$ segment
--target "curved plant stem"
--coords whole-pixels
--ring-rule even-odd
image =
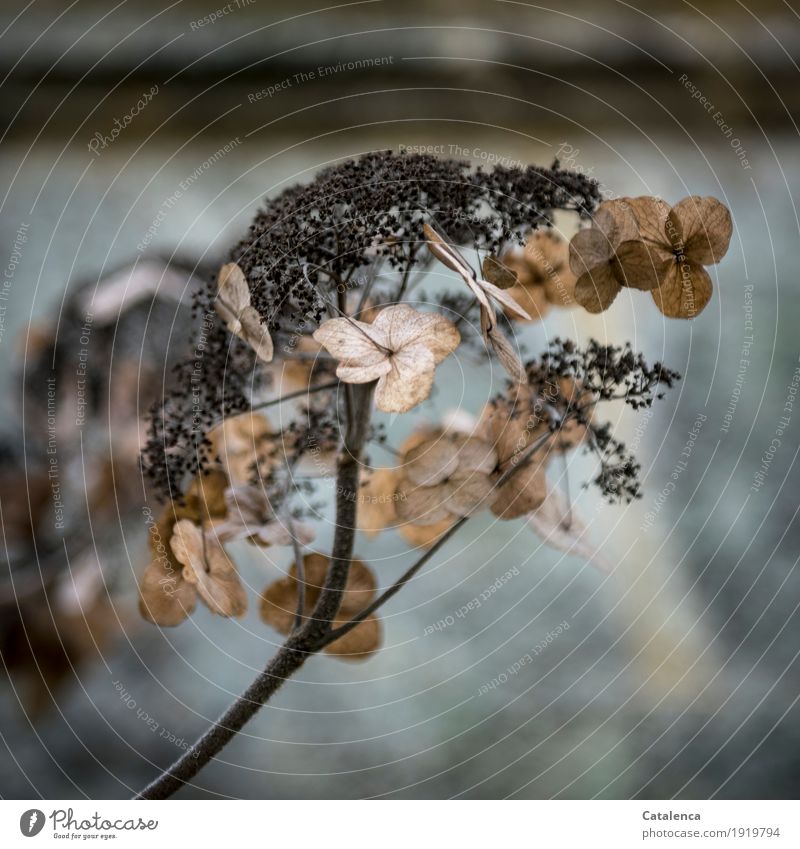
[[[357,498],[361,454],[368,434],[374,384],[353,386],[354,414],[347,424],[344,442],[337,461],[337,493],[336,526],[330,564],[323,589],[311,616],[302,627],[291,634],[259,675],[210,728],[177,760],[134,798],[140,799],[165,799],[172,796],[222,750],[289,677],[300,668],[308,657],[323,648],[340,605],[350,566],[355,535]]]

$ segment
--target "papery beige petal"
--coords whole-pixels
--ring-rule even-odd
[[[444,237],[440,234],[429,224],[425,223],[423,226],[423,233],[430,251],[435,257],[447,267],[463,277],[466,274],[471,276],[471,271],[458,254],[453,249]]]
[[[184,565],[183,574],[184,579],[195,586],[198,594],[213,613],[224,616],[241,616],[246,610],[247,602],[245,593],[235,569],[218,540],[211,534],[204,534],[200,528],[189,520],[184,519],[175,524],[170,544],[176,559]]]
[[[427,548],[431,546],[438,541],[440,537],[450,529],[456,520],[455,517],[449,517],[441,521],[428,525],[416,525],[412,523],[405,523],[397,527],[398,532],[409,544],[416,547]]]
[[[593,226],[603,232],[613,251],[621,242],[638,238],[640,231],[639,225],[630,203],[630,198],[605,201],[599,206],[594,217]]]
[[[390,358],[384,354],[381,354],[381,358],[372,364],[364,365],[351,365],[339,364],[337,368],[336,374],[338,378],[346,383],[357,384],[369,383],[389,373],[392,369]]]
[[[274,348],[272,339],[267,326],[253,306],[246,306],[239,316],[240,327],[239,331],[234,331],[239,338],[248,343],[261,361],[268,363],[272,361],[274,353]]]
[[[691,196],[684,199],[674,206],[672,213],[681,228],[684,254],[693,262],[704,265],[718,263],[728,250],[732,233],[732,221],[729,209],[714,197]]]
[[[457,437],[456,442],[458,449],[458,469],[464,472],[475,472],[490,473],[496,468],[498,460],[496,451],[492,445],[485,440],[475,436]]]
[[[590,272],[580,276],[577,281],[575,291],[576,301],[590,313],[599,313],[605,311],[613,302],[621,288],[621,287],[610,264],[605,264],[597,267]]]
[[[428,348],[421,344],[417,344],[407,347],[391,356],[391,370],[379,380],[375,390],[375,403],[377,408],[384,412],[406,412],[423,401],[429,396],[433,385],[435,364],[434,356]]]
[[[708,274],[703,267],[688,260],[675,262],[666,280],[661,287],[652,291],[653,298],[660,311],[666,316],[672,318],[691,319],[698,315],[710,301],[713,291],[713,284]]]
[[[405,304],[399,304],[382,309],[372,324],[387,340],[387,347],[396,352],[413,345],[422,344],[430,350],[437,364],[456,349],[460,341],[460,333],[453,323],[446,317],[438,313],[423,313]]]
[[[564,271],[551,276],[544,282],[544,292],[549,303],[561,307],[568,307],[575,304],[575,294],[576,278],[566,266]]]
[[[249,289],[245,275],[240,266],[235,263],[229,263],[222,266],[218,276],[218,300],[222,301],[223,307],[237,317],[251,303]]]
[[[264,622],[283,634],[288,634],[293,627],[298,599],[296,581],[285,577],[267,586],[262,594],[259,607],[260,617]]]
[[[519,284],[509,289],[509,292],[515,300],[531,317],[530,321],[539,321],[549,312],[551,305],[544,285],[532,285],[524,286]],[[504,309],[505,313],[508,317],[509,313]]]
[[[604,557],[600,546],[592,542],[585,523],[574,507],[570,505],[558,489],[549,493],[540,507],[528,515],[528,525],[544,543],[553,548],[580,557],[603,571],[610,571],[610,564]]]
[[[640,240],[623,242],[617,249],[616,277],[620,284],[628,287],[646,291],[656,288],[665,280],[675,260],[674,254],[662,246],[650,244]]]
[[[515,348],[499,328],[493,324],[487,327],[485,324],[484,313],[481,322],[490,347],[509,376],[519,383],[525,382],[526,378],[525,368]]]
[[[457,516],[464,516],[472,514],[492,501],[496,490],[489,475],[478,472],[468,472],[452,477],[448,482],[448,489],[445,504],[446,508],[453,514]]]
[[[531,321],[531,317],[523,307],[517,303],[510,293],[501,289],[490,282],[485,280],[478,283],[484,291],[502,305],[507,312],[515,315],[525,320]]]
[[[341,618],[349,617],[356,614],[369,604],[376,597],[377,580],[373,571],[367,564],[358,559],[352,559],[345,588],[343,592],[340,607],[337,616]]]
[[[349,365],[372,365],[386,358],[387,352],[380,349],[387,341],[383,333],[366,323],[353,319],[339,317],[327,320],[314,332],[313,339],[326,348],[331,355]]]
[[[459,467],[459,456],[458,447],[453,440],[442,437],[423,442],[406,452],[403,456],[402,474],[415,486],[433,486],[440,483],[450,477]]]

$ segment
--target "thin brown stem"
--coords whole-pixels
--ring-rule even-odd
[[[340,385],[339,379],[325,383],[308,387],[281,396],[281,397],[262,402],[253,405],[247,410],[243,412],[246,413],[266,408],[280,403],[307,395],[336,388]]]

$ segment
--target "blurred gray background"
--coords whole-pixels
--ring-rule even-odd
[[[685,378],[651,416],[611,411],[643,462],[644,499],[627,508],[603,506],[587,491],[577,501],[613,570],[610,575],[543,547],[525,524],[474,519],[385,610],[385,649],[362,666],[315,657],[183,796],[402,798],[797,797],[800,771],[798,510],[800,407],[784,409],[800,354],[800,301],[797,297],[800,72],[800,15],[791,2],[566,2],[358,2],[342,5],[234,0],[226,9],[204,2],[4,2],[0,11],[2,266],[7,269],[21,225],[28,235],[7,290],[2,333],[4,416],[13,417],[21,400],[12,365],[31,322],[53,319],[70,284],[99,277],[147,249],[214,262],[241,236],[262,199],[333,161],[377,148],[435,144],[478,164],[488,156],[549,165],[554,158],[591,174],[609,195],[657,194],[674,203],[687,194],[715,194],[731,208],[735,229],[730,251],[714,272],[715,298],[695,322],[666,324],[649,298],[621,297],[603,317],[563,311],[523,331],[534,352],[556,334],[624,340],[683,373]],[[123,527],[125,542],[103,560],[115,582],[116,632],[85,657],[35,716],[21,703],[12,677],[0,697],[0,793],[6,797],[126,797],[170,763],[262,666],[278,638],[252,612],[241,622],[219,621],[202,609],[180,628],[164,633],[136,619],[135,578],[146,564],[143,521]],[[451,359],[438,371],[440,389],[417,420],[459,406],[476,413],[500,376],[471,372]],[[392,533],[357,548],[388,584],[411,560],[403,541]],[[289,560],[244,549],[243,575],[255,594]],[[520,571],[477,610],[427,637],[424,630],[469,602],[514,565]],[[488,694],[477,693],[564,622],[570,625],[537,658]],[[700,417],[688,464],[665,498],[662,494]],[[110,135],[116,120],[127,126],[106,146],[90,151],[91,140]],[[579,457],[570,466],[574,488],[590,472]],[[176,191],[178,196],[148,238],[147,231]],[[134,116],[136,102],[155,87],[158,93]],[[741,348],[753,336],[748,363],[741,367]]]

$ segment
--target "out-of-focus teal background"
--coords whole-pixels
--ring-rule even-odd
[[[627,508],[604,506],[588,491],[576,499],[613,570],[610,575],[543,547],[523,522],[472,521],[385,610],[385,650],[360,667],[316,657],[183,794],[252,797],[795,797],[800,772],[798,510],[800,409],[790,400],[800,353],[797,283],[800,148],[798,144],[800,16],[790,2],[573,2],[359,2],[339,6],[239,0],[221,10],[206,2],[35,3],[4,3],[0,12],[2,268],[15,258],[2,323],[4,415],[11,420],[21,402],[15,375],[16,343],[32,323],[57,316],[66,289],[151,250],[213,262],[244,232],[261,201],[325,165],[375,148],[432,145],[479,164],[491,159],[549,164],[554,159],[597,177],[606,195],[656,194],[673,203],[688,194],[714,194],[731,208],[735,230],[729,253],[713,271],[715,298],[693,323],[665,322],[647,296],[623,296],[601,317],[562,311],[522,332],[534,352],[555,335],[626,341],[683,373],[683,381],[650,415],[611,411],[643,463],[644,499]],[[127,796],[174,758],[260,669],[278,639],[251,611],[242,622],[223,621],[200,609],[183,627],[162,633],[135,617],[135,579],[146,563],[142,520],[125,525],[125,542],[102,560],[114,577],[118,632],[81,663],[35,717],[20,706],[12,677],[0,700],[0,793],[7,797]],[[458,406],[476,413],[501,376],[452,359],[437,371],[439,390],[415,421]],[[413,557],[397,534],[359,541],[357,552],[389,583]],[[289,560],[242,549],[243,576],[255,594]],[[564,621],[570,626],[500,687],[478,694]],[[520,572],[463,619],[454,614],[513,566]],[[591,470],[577,457],[568,474],[577,483]],[[111,135],[116,120],[126,126],[102,148],[91,140]],[[169,344],[182,348],[186,336],[178,326]],[[155,87],[151,100],[134,114],[138,100]],[[413,422],[391,424],[401,436]]]

